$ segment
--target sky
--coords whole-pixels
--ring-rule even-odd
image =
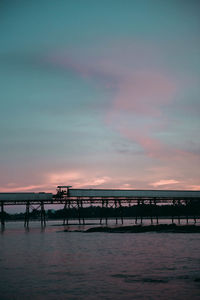
[[[0,6],[0,178],[0,192],[55,192],[56,185],[70,185],[76,188],[164,189],[179,189],[200,190],[200,33],[200,1],[192,0],[76,0],[28,0],[2,0]]]

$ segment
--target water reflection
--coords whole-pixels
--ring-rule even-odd
[[[1,224],[1,234],[3,234],[5,230],[5,224]]]
[[[25,232],[28,233],[29,233],[30,229],[29,226],[28,226],[23,227],[25,228]]]
[[[118,223],[116,225],[116,221],[113,217],[113,219],[108,219],[108,223],[104,222],[103,221],[101,225],[98,221],[100,220],[95,219],[85,220],[85,224],[79,224],[78,220],[70,220],[68,224],[63,224],[63,220],[51,220],[46,223],[42,223],[38,221],[31,221],[27,224],[25,224],[21,221],[11,222],[6,222],[5,225],[1,225],[1,233],[10,229],[10,228],[14,229],[19,230],[21,231],[24,226],[24,232],[28,232],[31,230],[40,229],[41,232],[45,232],[47,227],[55,227],[60,227],[60,230],[71,231],[84,231],[92,227],[107,226],[111,227],[126,226],[140,225],[139,221],[136,225],[134,219],[124,219],[124,221],[123,225]],[[180,224],[178,224],[174,219],[174,224],[181,225],[187,225],[185,224],[191,225],[196,224],[198,227],[200,224],[200,220],[198,219],[195,224],[194,219],[190,219],[187,223],[187,220],[182,220]],[[143,219],[142,225],[156,225],[157,223],[158,222],[152,223],[152,222],[150,218],[146,219]],[[170,217],[166,219],[162,218],[164,219],[159,219],[159,224],[172,224]],[[52,229],[51,231],[56,231]]]
[[[118,300],[125,299],[155,299],[180,299],[184,300],[192,298],[194,300],[199,299],[199,289],[200,267],[199,252],[200,234],[170,234],[152,233],[130,234],[111,234],[101,233],[63,232],[64,229],[82,230],[83,226],[72,221],[73,225],[63,226],[62,221],[52,221],[42,228],[40,222],[31,222],[29,228],[24,229],[23,223],[17,222],[7,223],[3,236],[0,236],[0,281],[1,299],[7,300],[14,299],[46,299],[50,300],[59,299],[92,299],[114,299]],[[84,228],[97,226],[96,220],[89,220]],[[124,225],[132,225],[134,220],[129,220]],[[115,219],[113,223],[109,222],[108,225],[114,225]]]

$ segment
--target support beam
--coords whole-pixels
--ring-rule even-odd
[[[103,216],[104,206],[104,200],[102,198],[102,207],[100,221],[100,225],[102,225]]]
[[[172,207],[172,216],[171,214],[172,225],[174,222],[174,204]]]
[[[80,210],[79,199],[77,199],[77,204],[78,214],[79,226],[81,223],[81,217]]]
[[[108,200],[106,200],[106,211],[105,220],[107,226],[108,220]]]
[[[67,211],[67,201],[66,199],[64,207],[64,211],[63,224],[64,226],[66,224],[66,220],[67,218],[67,223],[68,225]]]
[[[194,222],[196,225],[196,215],[194,215]]]
[[[180,200],[178,200],[178,223],[180,226]]]
[[[137,200],[137,205],[135,205],[135,211],[136,209],[135,218],[135,224],[137,224],[138,216],[139,200]]]
[[[46,216],[44,206],[44,204],[41,200],[41,205],[40,203],[41,207],[41,226],[46,226]]]
[[[5,224],[5,220],[4,207],[4,203],[2,200],[1,205],[1,226],[4,226]]]
[[[123,208],[121,204],[121,201],[119,200],[120,216],[121,218],[121,224],[123,224]]]
[[[159,224],[159,221],[157,207],[157,201],[158,200],[154,199],[154,204],[155,214],[156,220],[156,224]]]
[[[140,206],[140,219],[141,225],[143,222],[143,212],[141,208],[143,208],[143,201],[142,199]]]
[[[82,216],[82,220],[83,226],[85,224],[85,220],[83,214],[83,202],[84,201],[80,200],[80,207]]]
[[[66,224],[68,225],[69,217],[70,206],[70,202],[71,201],[67,200],[65,202],[64,208],[64,212],[63,225],[67,225]]]
[[[149,203],[150,207],[150,212],[151,224],[153,224],[153,219],[152,206],[152,201],[151,199]]]
[[[116,221],[116,226],[118,224],[118,220],[117,211],[117,200],[115,200],[114,205],[115,203],[115,207]]]
[[[30,203],[31,202],[27,201],[26,206],[26,210],[24,224],[25,227],[28,227],[29,225],[30,210],[29,207],[30,209]]]

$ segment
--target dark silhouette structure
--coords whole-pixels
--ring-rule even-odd
[[[149,217],[152,225],[154,223],[159,224],[159,217],[171,217],[173,223],[176,217],[178,224],[183,217],[188,224],[189,218],[193,218],[195,223],[200,214],[200,191],[155,190],[128,190],[106,189],[73,189],[69,186],[57,186],[57,194],[47,193],[0,193],[1,217],[1,226],[5,225],[6,214],[4,208],[8,205],[26,205],[26,210],[24,217],[24,224],[27,228],[31,218],[39,217],[42,226],[46,226],[46,215],[50,218],[63,218],[63,224],[68,224],[70,219],[78,219],[80,224],[85,224],[85,218],[99,218],[100,224],[108,222],[108,218],[115,218],[117,224],[120,219],[122,225],[125,217],[134,218],[135,224],[143,222],[143,218]],[[65,207],[52,215],[50,210],[47,215],[45,211],[45,204],[61,204]]]

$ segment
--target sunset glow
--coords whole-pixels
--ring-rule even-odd
[[[48,0],[22,2],[18,6],[4,0],[2,5],[0,54],[1,100],[0,121],[1,125],[0,192],[27,191],[55,191],[56,186],[60,184],[89,188],[160,189],[200,189],[200,141],[199,137],[200,121],[200,107],[199,52],[200,41],[199,28],[199,1],[124,1],[108,1],[87,1],[81,2],[71,1],[51,2],[46,11]]]

